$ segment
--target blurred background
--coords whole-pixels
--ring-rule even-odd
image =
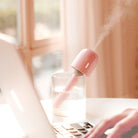
[[[41,99],[45,99],[49,98],[50,84],[50,78],[53,73],[64,70],[67,71],[72,71],[70,65],[77,54],[84,48],[89,48],[94,49],[97,42],[103,33],[106,32],[105,36],[95,51],[99,56],[99,62],[96,68],[92,74],[87,80],[87,97],[103,97],[138,98],[138,13],[138,0],[103,0],[105,1],[97,0],[41,0],[0,0],[0,40],[4,40],[13,45],[17,46],[22,55],[23,59],[32,79],[32,82],[37,90]]]
[[[0,32],[6,34],[10,35],[14,37],[17,37],[17,5],[15,0],[1,0],[0,3]]]

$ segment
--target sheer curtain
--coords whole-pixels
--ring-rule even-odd
[[[133,3],[135,4],[128,5],[127,13],[122,16],[119,21],[114,24],[108,34],[99,46],[95,50],[99,57],[99,62],[95,70],[89,78],[87,78],[87,97],[113,97],[138,98],[138,39],[138,17],[137,12],[138,14],[137,2]],[[90,48],[94,49],[96,43],[102,31],[104,26],[109,22],[114,8],[118,5],[119,0],[76,0],[78,1],[70,0],[65,0],[64,2],[65,22],[64,20],[65,26],[65,30],[66,60],[65,58],[66,63],[65,66],[70,70],[70,65],[76,55],[81,49],[86,48]],[[127,0],[128,4],[131,1]]]

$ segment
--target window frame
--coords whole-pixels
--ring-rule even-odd
[[[32,78],[32,58],[36,56],[39,56],[50,53],[51,52],[58,51],[56,50],[64,51],[64,44],[65,46],[64,39],[63,35],[64,33],[62,25],[63,26],[64,19],[63,21],[63,17],[62,14],[60,19],[61,25],[61,36],[45,38],[46,39],[35,40],[34,33],[34,23],[35,25],[34,18],[34,13],[35,15],[34,6],[34,0],[17,0],[18,5],[17,6],[19,7],[17,15],[17,21],[19,25],[16,27],[18,27],[18,31],[20,31],[20,34],[18,34],[20,38],[19,39],[19,45],[18,43],[14,38],[9,35],[8,35],[1,33],[0,34],[0,40],[3,39],[7,42],[11,44],[17,45],[19,50],[22,54],[23,55],[23,59],[28,69],[31,76]],[[65,4],[61,4],[61,9],[60,11],[63,11],[63,7],[62,6]],[[64,12],[60,12],[60,14],[62,13]],[[60,1],[64,2],[62,0]]]
[[[21,14],[20,13],[21,21],[21,47],[26,51],[28,51],[27,59],[28,63],[28,68],[32,73],[32,68],[31,70],[32,65],[31,61],[34,56],[40,56],[46,54],[50,52],[53,52],[59,50],[63,51],[64,47],[64,40],[63,36],[59,37],[55,37],[47,38],[39,40],[35,40],[34,35],[34,16],[34,0],[20,0],[20,4]],[[64,33],[62,28],[63,22],[62,15],[61,18],[61,34],[63,34]],[[30,54],[31,56],[31,57],[29,56]],[[30,66],[31,64],[31,68]],[[62,9],[62,6],[61,7]]]

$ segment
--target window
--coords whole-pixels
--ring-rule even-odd
[[[16,37],[17,37],[17,1],[15,0],[1,0],[0,3],[0,32],[3,33]]]
[[[50,97],[49,93],[50,89],[50,78],[52,74],[53,73],[57,71],[60,71],[62,66],[62,55],[61,51],[55,51],[57,52],[53,52],[49,54],[47,54],[43,56],[34,57],[33,60],[33,70],[34,82],[36,87],[39,92],[39,95],[41,99],[49,98]]]
[[[23,53],[23,58],[32,78],[33,78],[34,83],[39,93],[40,98],[43,99],[48,98],[47,91],[49,90],[50,86],[49,87],[50,81],[50,75],[55,72],[61,70],[63,63],[62,65],[63,51],[63,43],[62,30],[61,19],[62,17],[60,13],[62,7],[61,6],[61,1],[59,0],[5,0],[1,0],[0,3],[0,39],[2,39],[2,35],[8,39],[11,38],[18,40],[18,44],[16,41],[16,45],[19,46],[19,50]]]
[[[48,38],[53,36],[57,36],[60,35],[60,0],[35,0],[34,2],[35,18],[35,39],[39,39]]]

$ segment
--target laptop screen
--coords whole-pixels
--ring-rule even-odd
[[[0,41],[0,87],[2,96],[6,102],[7,103],[9,104],[16,118],[25,134],[30,138],[39,137],[46,138],[46,137],[50,138],[55,137],[55,135],[52,128],[51,127],[46,115],[40,103],[40,101],[34,88],[33,87],[31,80],[22,61],[17,49],[13,46],[3,41]]]

